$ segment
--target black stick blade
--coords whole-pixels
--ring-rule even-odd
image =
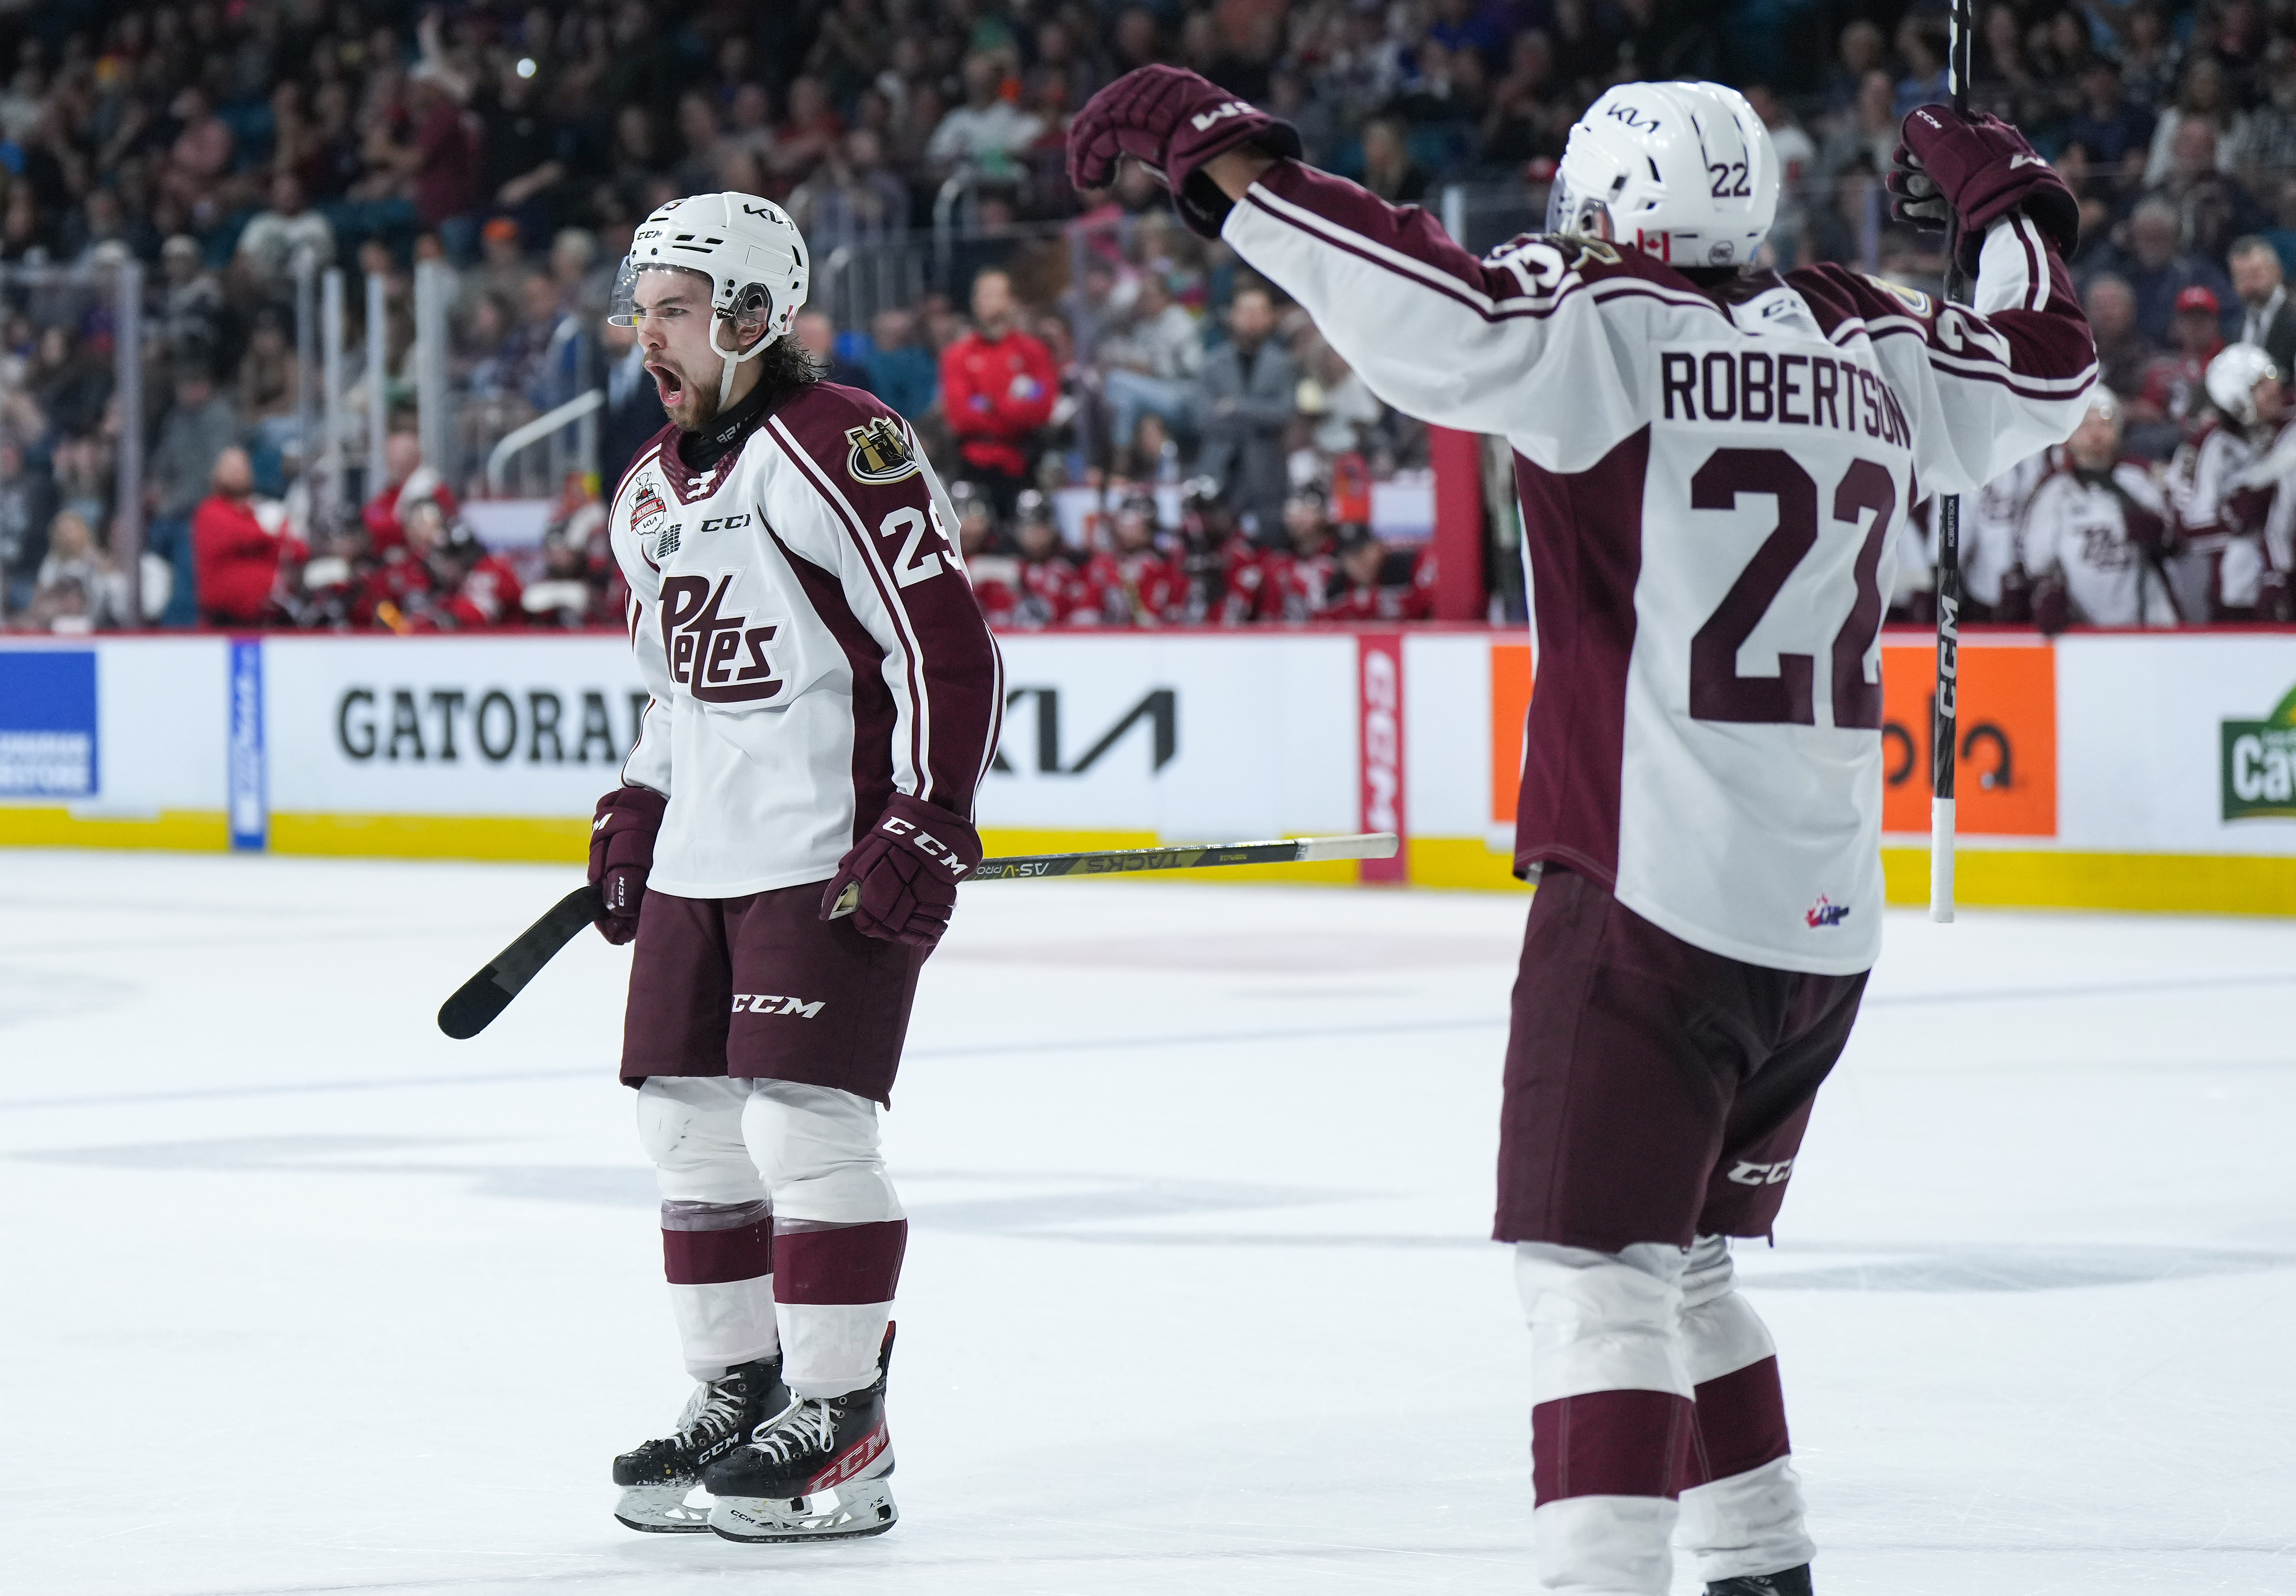
[[[565,896],[446,1001],[438,1014],[439,1027],[448,1037],[461,1041],[476,1035],[493,1021],[556,953],[597,917],[601,905],[596,888],[586,884]]]

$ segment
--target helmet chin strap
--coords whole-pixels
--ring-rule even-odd
[[[732,317],[718,315],[712,320],[709,346],[712,351],[719,355],[723,364],[718,406],[721,412],[729,405],[738,365],[760,355],[773,340],[771,337],[761,337],[758,343],[744,354],[724,348],[716,342],[718,327],[731,323]]]

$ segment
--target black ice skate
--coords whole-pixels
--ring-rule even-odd
[[[1810,1566],[1805,1565],[1764,1576],[1743,1576],[1710,1583],[1707,1587],[1707,1596],[1814,1596]]]
[[[891,1528],[898,1518],[887,1479],[895,1468],[883,1404],[893,1331],[889,1324],[874,1382],[830,1399],[792,1399],[785,1410],[758,1428],[749,1444],[719,1456],[704,1472],[703,1482],[713,1499],[708,1526],[723,1538],[749,1543],[773,1543],[874,1535]]]
[[[736,1365],[721,1379],[699,1385],[677,1420],[676,1434],[646,1443],[613,1461],[613,1482],[625,1489],[614,1512],[618,1520],[631,1529],[654,1533],[701,1533],[709,1527],[707,1507],[688,1506],[685,1502],[709,1464],[739,1445],[758,1425],[789,1405],[789,1395],[782,1381],[780,1357]]]

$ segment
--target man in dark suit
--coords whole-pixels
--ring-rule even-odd
[[[2278,369],[2284,383],[2296,369],[2296,305],[2285,289],[2282,265],[2276,249],[2261,236],[2249,235],[2235,241],[2230,248],[2228,260],[2233,282],[2244,313],[2238,340],[2262,348]]]
[[[1208,355],[1201,377],[1197,413],[1204,438],[1198,469],[1218,482],[1223,498],[1240,517],[1251,517],[1254,540],[1271,547],[1283,541],[1282,512],[1288,487],[1283,434],[1295,408],[1298,375],[1292,357],[1275,336],[1276,312],[1269,291],[1253,284],[1236,291],[1228,315],[1230,341]]]

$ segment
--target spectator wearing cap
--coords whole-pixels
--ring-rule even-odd
[[[192,531],[193,514],[209,490],[216,465],[224,451],[240,443],[242,423],[204,364],[189,364],[176,371],[171,404],[147,464],[146,480],[152,519],[147,546],[152,552],[168,560],[174,569],[169,602],[160,621],[170,627],[193,625],[199,614]]]
[[[521,291],[531,270],[525,255],[519,222],[505,215],[488,218],[479,229],[479,258],[476,269],[464,274],[464,309],[477,298],[490,295],[513,299]]]
[[[254,497],[254,474],[247,451],[234,446],[220,452],[212,473],[211,494],[198,504],[192,520],[192,539],[195,552],[199,613],[203,623],[217,626],[249,626],[282,618],[278,599],[282,567],[303,562],[309,551],[285,528],[284,516],[275,504],[259,506]]]
[[[2278,254],[2269,241],[2252,233],[2234,242],[2229,255],[2230,274],[2243,314],[2238,341],[2261,347],[2284,376],[2296,371],[2296,305],[2290,301]]]
[[[1252,535],[1264,544],[1279,544],[1287,481],[1283,435],[1293,413],[1299,373],[1291,355],[1273,335],[1277,319],[1272,294],[1256,283],[1240,288],[1233,297],[1227,316],[1228,341],[1208,356],[1201,377],[1195,414],[1203,437],[1198,468],[1215,479],[1240,518],[1250,518]]]
[[[2175,302],[2169,351],[2155,359],[2146,372],[2140,394],[2146,410],[2190,430],[2199,423],[2206,411],[2204,382],[2208,364],[2224,347],[2218,299],[2211,290],[2195,284],[2180,291]]]
[[[333,230],[324,217],[308,209],[301,179],[291,172],[279,172],[270,179],[268,208],[252,217],[241,235],[236,258],[258,292],[275,295],[291,282],[296,258],[309,250],[316,267],[323,268],[333,263],[335,246]]]
[[[1029,475],[1037,435],[1048,421],[1058,397],[1057,373],[1049,350],[1038,340],[1019,329],[1021,309],[1006,272],[988,267],[974,276],[972,293],[974,330],[951,341],[943,351],[940,366],[944,417],[955,438],[967,475],[988,492],[1001,515],[1008,515]]]

